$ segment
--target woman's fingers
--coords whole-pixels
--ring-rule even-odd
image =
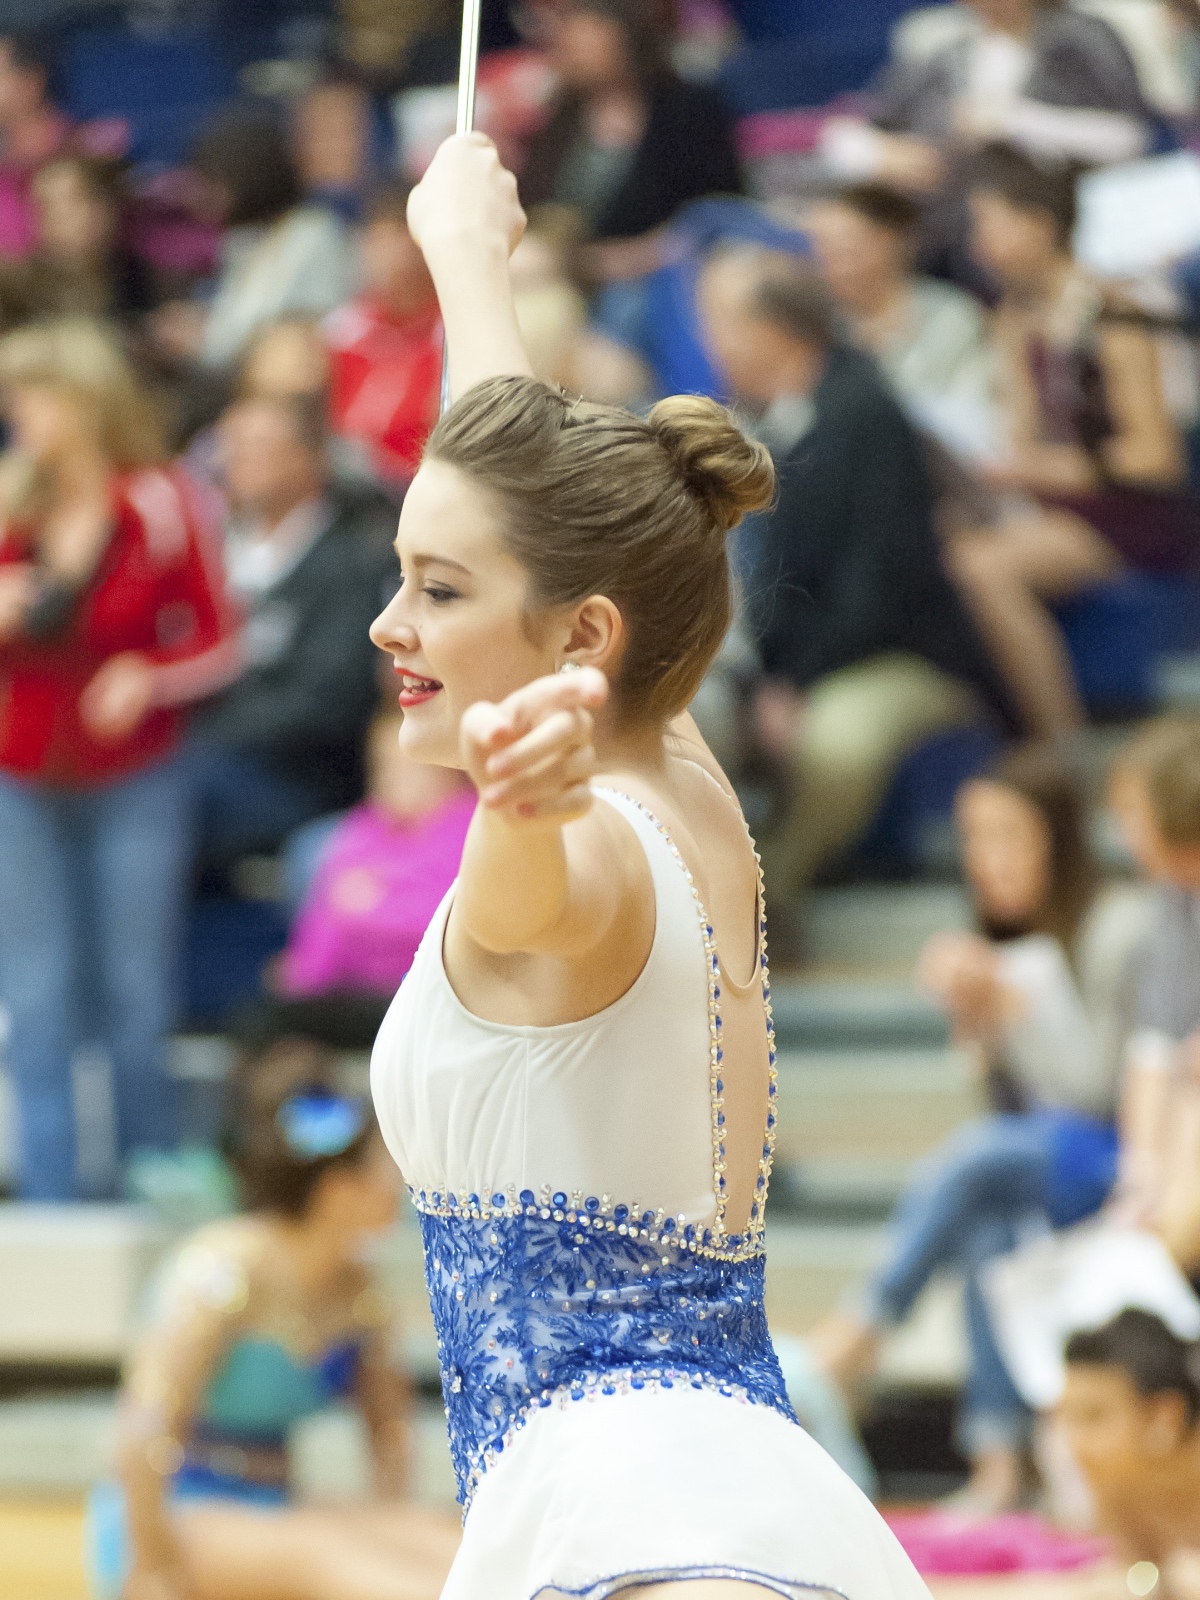
[[[481,799],[486,806],[495,809],[521,805],[550,798],[589,779],[596,771],[596,757],[590,746],[548,753],[543,759],[506,780],[489,784],[481,791]]]
[[[590,711],[579,709],[554,711],[527,733],[497,750],[486,762],[486,773],[489,779],[499,780],[527,770],[548,755],[591,744],[593,733],[593,721]]]
[[[463,715],[459,738],[464,763],[487,808],[515,811],[521,815],[563,818],[583,813],[591,803],[588,782],[598,768],[593,742],[593,709],[603,703],[609,690],[606,678],[595,669],[586,668],[574,673],[548,676],[528,684],[497,705],[479,702]]]
[[[523,729],[532,727],[556,711],[583,708],[593,711],[603,704],[608,694],[608,680],[597,668],[585,667],[575,672],[553,674],[537,679],[511,694],[501,704],[501,709],[510,710],[515,722],[523,724]]]
[[[496,147],[486,135],[476,132],[452,136],[441,143],[421,182],[411,192],[408,208],[409,228],[416,242],[426,252],[441,240],[450,243],[477,229],[502,234],[511,254],[525,229],[525,216],[519,202],[515,177],[502,166]]]

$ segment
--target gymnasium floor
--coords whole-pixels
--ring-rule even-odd
[[[82,1559],[83,1510],[80,1502],[0,1501],[0,1600],[89,1600]]]

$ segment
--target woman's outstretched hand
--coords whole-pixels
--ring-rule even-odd
[[[543,677],[514,692],[498,705],[481,701],[467,710],[460,727],[460,750],[466,770],[478,789],[483,806],[513,821],[533,819],[561,823],[585,814],[592,802],[589,782],[599,768],[593,741],[593,714],[606,700],[609,686],[602,672],[586,666],[578,671]]]
[[[527,218],[519,202],[516,179],[502,164],[494,143],[478,132],[447,138],[438,149],[425,174],[410,194],[407,211],[410,232],[435,274],[439,259],[448,250],[452,256],[463,250],[494,244],[507,260],[524,233]]]

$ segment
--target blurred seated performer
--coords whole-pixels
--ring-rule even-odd
[[[188,806],[179,752],[183,707],[227,682],[237,668],[233,618],[223,595],[218,552],[196,489],[166,458],[157,418],[116,343],[95,323],[73,317],[29,324],[0,340],[0,386],[11,445],[0,462],[0,992],[10,1024],[5,1053],[16,1090],[18,1191],[23,1198],[56,1201],[78,1198],[72,1057],[83,1044],[102,1044],[112,1065],[118,1159],[142,1149],[170,1150],[177,1139],[175,1085],[165,1069],[165,1039],[174,1023],[188,868]]]
[[[1090,1490],[1098,1530],[1110,1536],[1114,1557],[1090,1569],[1055,1576],[935,1581],[930,1586],[940,1600],[1124,1600],[1134,1595],[1159,1600],[1200,1600],[1200,1346],[1180,1340],[1156,1315],[1131,1307],[1099,1329],[1077,1332],[1066,1345],[1066,1382],[1057,1415],[1069,1449]]]
[[[1013,1248],[1031,1215],[1063,1228],[1098,1210],[1110,1191],[1117,1172],[1116,1110],[1120,1067],[1133,999],[1133,965],[1146,920],[1123,896],[1097,896],[1097,875],[1087,847],[1083,798],[1062,760],[1046,748],[1027,747],[1003,758],[986,777],[968,782],[957,798],[956,820],[978,931],[940,934],[927,944],[917,976],[945,1009],[958,1042],[971,1048],[991,1090],[993,1114],[957,1132],[929,1158],[898,1208],[889,1258],[872,1279],[859,1310],[830,1316],[812,1336],[815,1357],[836,1380],[846,1383],[872,1368],[884,1329],[903,1320],[936,1270],[952,1264],[966,1269],[970,1361],[958,1431],[961,1449],[973,1466],[971,1483],[961,1498],[962,1507],[990,1515],[1019,1504],[1031,1416],[1011,1383],[996,1346],[978,1275],[987,1262]]]
[[[331,425],[337,433],[364,443],[380,478],[406,483],[416,471],[426,439],[437,417],[442,363],[442,332],[438,303],[423,256],[409,234],[406,219],[408,188],[396,182],[377,191],[367,205],[361,239],[363,292],[328,316],[322,329],[329,351],[331,386]]]
[[[953,284],[918,274],[913,268],[922,210],[910,196],[876,183],[862,183],[845,189],[814,205],[805,219],[822,279],[848,322],[856,343],[875,356],[915,425],[935,436],[948,450],[967,459],[993,459],[1000,453],[1004,433],[997,390],[997,370],[985,312],[978,300]]]
[[[366,630],[380,603],[385,573],[390,573],[394,512],[382,497],[368,497],[330,483],[323,410],[318,401],[266,397],[237,401],[220,424],[225,486],[230,506],[224,553],[229,584],[250,615],[243,637],[243,672],[227,689],[198,709],[184,760],[197,810],[201,859],[218,867],[249,851],[274,850],[289,832],[312,818],[354,803],[362,794],[362,747],[377,696],[374,659]]]
[[[367,798],[339,821],[324,845],[311,889],[293,926],[279,971],[279,988],[284,995],[335,998],[348,993],[377,998],[379,1022],[407,971],[425,930],[457,874],[466,832],[475,807],[475,795],[457,770],[415,763],[399,749],[398,736],[401,715],[393,711],[378,714],[369,732]]]
[[[522,203],[534,212],[548,204],[572,212],[582,243],[575,259],[582,280],[596,284],[639,277],[660,264],[660,231],[683,203],[706,195],[742,192],[732,117],[713,89],[684,81],[671,70],[658,7],[643,0],[569,0],[565,5],[540,8],[549,56],[562,87],[544,128],[533,140],[520,175]]]
[[[954,573],[1009,684],[1029,731],[1050,736],[1079,727],[1085,719],[1064,641],[1047,605],[1128,569],[1163,573],[1189,570],[1198,549],[1183,441],[1167,409],[1155,337],[1071,258],[1071,240],[1075,217],[1074,177],[1067,169],[1047,169],[1008,149],[985,151],[974,170],[971,192],[973,250],[1004,290],[995,325],[1008,401],[1012,456],[982,473],[992,487],[1014,498],[996,524],[956,537],[951,550]]]
[[[85,314],[110,318],[131,328],[156,303],[150,269],[122,243],[121,232],[125,199],[124,172],[118,163],[91,156],[66,154],[50,160],[34,176],[31,187],[36,229],[33,250],[27,258],[0,263],[0,317],[10,324],[48,313]]]
[[[1175,714],[1152,721],[1120,755],[1113,779],[1113,800],[1126,840],[1141,869],[1158,885],[1155,912],[1142,968],[1122,1113],[1123,1151],[1119,1196],[1124,1212],[1155,1229],[1185,1272],[1200,1282],[1200,718]]]
[[[758,433],[776,457],[779,487],[776,504],[764,516],[746,558],[748,599],[766,677],[755,698],[756,736],[789,772],[792,794],[782,821],[759,837],[776,907],[865,830],[903,755],[934,732],[979,721],[989,704],[1004,708],[1004,693],[954,589],[942,570],[931,488],[919,439],[869,357],[840,343],[821,286],[790,261],[751,249],[717,252],[704,267],[698,297],[704,337],[741,403],[759,408]]]
[[[150,1314],[127,1368],[119,1409],[117,1486],[102,1486],[92,1498],[91,1529],[93,1576],[104,1600],[435,1600],[459,1540],[453,1519],[411,1506],[409,1391],[391,1353],[391,1316],[362,1261],[364,1249],[394,1224],[401,1182],[378,1133],[369,1100],[343,1091],[329,1052],[304,1040],[286,1038],[240,1067],[234,1088],[230,1149],[248,1214],[209,1225],[186,1240],[160,1277]],[[374,1469],[374,1501],[360,1506],[320,1508],[292,1505],[289,1492],[288,1431],[299,1422],[336,1400],[351,1400],[367,1424]]]

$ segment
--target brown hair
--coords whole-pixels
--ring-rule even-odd
[[[1074,1332],[1065,1345],[1064,1359],[1068,1365],[1108,1366],[1121,1369],[1142,1397],[1176,1393],[1183,1397],[1189,1430],[1200,1418],[1200,1345],[1181,1339],[1160,1317],[1140,1308],[1127,1307],[1100,1328]]]
[[[35,193],[40,182],[47,173],[63,170],[73,171],[79,178],[90,195],[107,203],[117,212],[126,202],[129,196],[126,165],[119,159],[73,152],[68,152],[51,158],[39,167],[32,181]]]
[[[813,271],[800,263],[790,264],[765,260],[762,273],[750,293],[749,308],[754,315],[783,330],[793,338],[821,349],[829,349],[838,342],[838,324],[836,308],[827,287]]]
[[[1200,843],[1200,715],[1170,714],[1151,720],[1122,751],[1117,762],[1114,776],[1133,776],[1143,782],[1162,840],[1172,845],[1194,845]]]
[[[1074,771],[1051,744],[1027,744],[1000,757],[986,772],[982,779],[1014,791],[1043,817],[1050,835],[1050,881],[1046,898],[1032,928],[1022,931],[1047,933],[1057,938],[1068,954],[1097,889],[1098,873],[1088,840],[1085,800]]]
[[[248,1051],[239,1061],[231,1080],[229,1129],[224,1146],[238,1178],[244,1205],[250,1210],[266,1210],[293,1217],[303,1215],[323,1174],[334,1167],[359,1165],[377,1128],[368,1097],[348,1097],[362,1112],[362,1130],[334,1154],[306,1154],[289,1145],[281,1110],[299,1096],[343,1097],[338,1058],[328,1047],[303,1037],[281,1037],[260,1050]]]
[[[663,722],[687,707],[723,639],[733,609],[724,535],[747,513],[770,502],[775,476],[767,450],[744,437],[725,408],[701,396],[676,396],[659,402],[644,421],[616,407],[583,404],[531,377],[497,377],[478,384],[456,403],[435,428],[426,456],[456,467],[497,496],[504,510],[504,542],[529,573],[534,607],[566,606],[600,593],[619,606],[627,631],[627,644],[614,689],[619,712],[630,721]]]
[[[861,182],[833,192],[828,198],[830,203],[839,204],[854,212],[878,228],[907,239],[916,233],[921,223],[923,213],[920,204],[909,195],[886,185],[875,182]]]
[[[970,169],[971,190],[996,194],[1016,210],[1042,212],[1053,220],[1060,245],[1069,251],[1077,216],[1077,188],[1080,168],[1060,161],[1036,161],[1021,151],[1003,144],[994,144],[983,147]]]

